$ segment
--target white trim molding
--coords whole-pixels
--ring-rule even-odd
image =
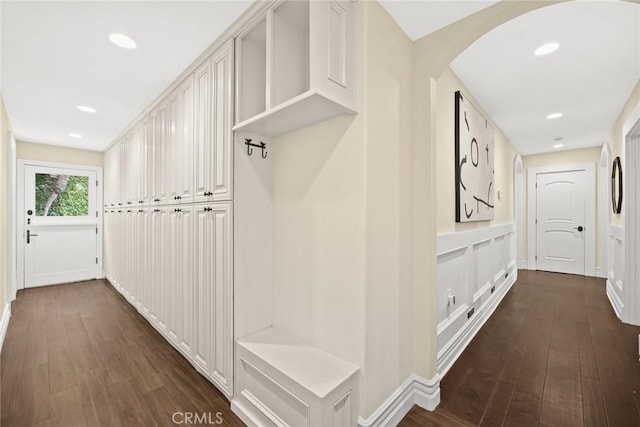
[[[358,423],[359,427],[376,427],[397,426],[411,409],[415,405],[432,412],[440,404],[440,377],[438,374],[433,378],[429,380],[414,374],[413,374],[392,393],[367,419],[359,418]]]
[[[625,291],[624,268],[625,246],[624,242],[625,232],[624,228],[619,226],[610,225],[608,229],[607,238],[608,266],[608,271],[606,274],[606,294],[617,316],[624,321],[624,306]]]
[[[596,162],[584,162],[586,163],[567,164],[532,168],[528,168],[527,191],[527,237],[528,246],[527,250],[528,258],[528,265],[530,270],[537,270],[536,252],[537,242],[536,222],[537,202],[536,179],[538,174],[559,172],[580,171],[584,170],[587,174],[587,185],[585,197],[585,262],[585,275],[595,277],[596,275],[596,208],[596,191],[597,187],[596,176]]]
[[[1,352],[4,342],[8,328],[9,323],[11,315],[11,303],[9,302],[5,305],[2,316],[0,320],[0,352]]]

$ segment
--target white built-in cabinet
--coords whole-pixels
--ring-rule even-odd
[[[125,297],[175,347],[204,375],[230,398],[233,392],[233,281],[232,158],[233,44],[231,40],[205,60],[195,72],[189,75],[105,153],[105,216],[104,266],[106,276]]]
[[[354,112],[355,98],[354,65],[354,2],[350,0],[305,1],[258,2],[210,56],[194,66],[120,136],[104,155],[104,275],[149,322],[208,379],[230,398],[234,396],[234,367],[236,391],[232,405],[243,419],[265,419],[279,425],[284,418],[294,424],[351,425],[355,422],[356,367],[334,360],[323,352],[277,331],[259,335],[259,331],[272,325],[268,320],[238,322],[256,329],[243,331],[252,336],[234,337],[234,307],[255,306],[255,300],[248,304],[242,298],[257,298],[245,290],[234,301],[234,177],[233,140],[251,135],[262,140],[314,124],[342,114]],[[235,208],[240,219],[260,215],[264,204],[245,203],[256,194],[248,188],[265,186],[264,174],[256,174],[246,161],[236,180],[245,191],[244,199]],[[237,239],[238,254],[254,244],[262,248],[261,236],[271,236],[268,228],[249,239]],[[290,368],[279,363],[304,356],[308,358]],[[272,340],[279,341],[279,354],[270,356]],[[245,316],[254,314],[247,310],[237,310]],[[272,378],[281,379],[279,390]],[[306,416],[295,415],[307,407]],[[234,345],[238,346],[235,363]]]
[[[329,0],[325,1],[278,1],[242,31],[236,39],[236,118],[234,130],[250,132],[266,136],[275,136],[311,125],[345,113],[355,112],[354,58],[355,46],[354,37],[355,25],[354,2],[350,0]]]

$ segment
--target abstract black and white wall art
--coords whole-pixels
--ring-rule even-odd
[[[461,92],[457,91],[455,95],[455,145],[456,177],[456,222],[486,221],[494,219],[494,129],[488,121]]]

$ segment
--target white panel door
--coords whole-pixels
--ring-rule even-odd
[[[537,196],[537,269],[540,270],[585,275],[585,224],[586,194],[587,176],[585,170],[563,172],[541,173],[536,174]]]
[[[233,332],[232,314],[233,306],[232,252],[232,211],[231,204],[226,202],[196,207],[195,215],[196,261],[195,270],[197,313],[197,346],[194,354],[196,363],[200,365],[214,383],[229,395],[232,395]]]
[[[98,277],[97,258],[97,230],[98,224],[96,171],[90,170],[25,165],[23,171],[24,193],[23,198],[25,211],[22,215],[24,234],[24,287],[31,287],[85,280]]]

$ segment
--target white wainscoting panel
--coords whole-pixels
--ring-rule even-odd
[[[438,373],[443,377],[468,344],[495,309],[517,278],[516,261],[514,257],[516,240],[514,223],[438,236],[437,276],[438,296]],[[455,296],[455,304],[448,296]]]
[[[622,319],[624,315],[624,232],[624,228],[619,226],[611,225],[609,227],[607,248],[608,252],[608,264],[609,270],[607,274],[606,292],[612,306],[617,316]]]

